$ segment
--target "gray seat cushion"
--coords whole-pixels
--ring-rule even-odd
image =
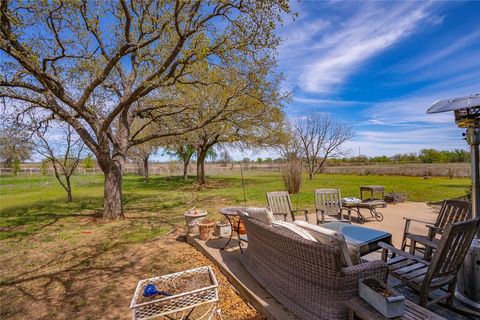
[[[294,223],[299,226],[306,230],[321,243],[338,247],[342,254],[342,266],[352,266],[360,263],[361,262],[358,248],[355,246],[348,246],[342,233],[319,226],[315,225],[309,223],[304,221],[296,220]]]

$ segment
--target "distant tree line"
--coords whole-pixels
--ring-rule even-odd
[[[380,156],[370,157],[363,155],[352,157],[346,157],[339,159],[330,159],[328,163],[332,165],[339,164],[344,164],[348,163],[361,164],[388,163],[453,163],[470,162],[470,154],[468,151],[461,149],[456,149],[451,151],[445,150],[438,150],[432,148],[428,149],[422,149],[419,153],[414,152],[410,153],[396,154],[392,156]]]

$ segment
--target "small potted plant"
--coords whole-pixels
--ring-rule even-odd
[[[187,228],[187,232],[190,234],[198,234],[198,228],[197,223],[203,220],[204,220],[206,215],[207,215],[207,211],[205,210],[199,210],[194,207],[186,211],[184,215],[185,219]]]
[[[405,297],[395,292],[384,284],[373,278],[359,279],[359,296],[366,301],[386,318],[392,318],[401,316],[404,312],[404,303]]]
[[[209,240],[213,238],[213,235],[215,223],[210,220],[206,219],[197,223],[199,230],[199,236],[201,240],[205,241]]]
[[[232,222],[233,227],[235,231],[236,232],[241,235],[246,235],[247,233],[247,231],[243,222],[241,218],[239,217],[233,217]]]
[[[225,218],[223,218],[220,222],[216,222],[215,226],[215,230],[214,234],[218,237],[226,237],[230,236],[232,229],[231,231],[231,226]]]

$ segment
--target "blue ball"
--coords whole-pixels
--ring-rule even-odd
[[[156,288],[154,284],[148,284],[144,289],[143,295],[146,297],[150,297],[155,295],[158,294],[157,288]]]

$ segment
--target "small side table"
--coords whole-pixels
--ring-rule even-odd
[[[364,300],[360,297],[356,297],[351,299],[344,302],[345,306],[349,309],[349,320],[353,320],[359,318],[365,320],[389,320],[378,312]],[[396,320],[446,320],[446,319],[434,313],[429,310],[418,305],[406,299],[404,307],[405,307],[405,312],[403,316],[394,318]]]
[[[384,200],[384,190],[385,190],[384,186],[376,185],[369,185],[365,186],[360,186],[360,196],[361,200],[365,200],[363,196],[363,192],[366,191],[366,192],[370,192],[370,196],[369,200],[375,200],[374,195],[377,194],[381,194],[381,200]]]
[[[237,237],[238,245],[240,249],[241,253],[243,253],[243,248],[242,250],[241,242],[243,241],[247,242],[247,236],[245,235],[240,235],[239,230],[241,219],[238,214],[238,210],[242,210],[244,211],[247,209],[244,207],[228,207],[220,209],[220,213],[225,216],[231,227],[231,233],[229,238],[225,245],[221,248],[220,249],[220,250],[224,250],[228,245],[233,237],[234,232],[238,233],[237,234]],[[239,218],[237,226],[234,226],[233,221],[233,217],[239,217]]]

